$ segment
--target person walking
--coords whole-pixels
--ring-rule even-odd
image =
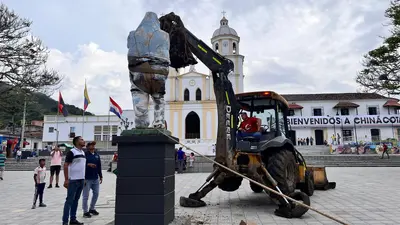
[[[56,183],[55,187],[58,188],[59,188],[59,174],[61,170],[62,152],[58,146],[55,146],[53,150],[50,154],[51,156],[50,175],[50,180],[48,188],[52,188],[53,179],[54,177],[54,173],[56,176]]]
[[[0,148],[0,180],[3,180],[3,177],[5,169],[5,163],[6,159],[5,155],[4,155],[2,150]]]
[[[84,217],[89,218],[93,215],[99,215],[95,208],[96,203],[99,195],[99,187],[103,180],[102,172],[100,155],[95,151],[95,146],[96,142],[89,142],[86,147],[88,151],[85,152],[86,160],[85,185],[83,191],[82,201],[83,215]],[[93,194],[91,201],[90,207],[88,211],[88,205],[89,193],[91,189]]]
[[[35,192],[33,202],[32,209],[35,209],[36,207],[36,203],[39,196],[39,207],[46,207],[46,206],[43,202],[43,195],[45,187],[46,170],[45,163],[45,159],[40,159],[39,162],[39,166],[35,168],[34,173],[35,188]]]
[[[182,149],[182,147],[180,147],[177,153],[178,163],[178,173],[183,173],[184,162],[185,158],[185,153]]]
[[[76,136],[73,140],[74,149],[73,147],[66,155],[64,166],[64,175],[65,179],[64,183],[64,187],[67,188],[67,195],[66,200],[64,206],[62,219],[63,225],[68,225],[68,221],[70,218],[69,225],[83,225],[84,223],[79,222],[76,218],[76,214],[80,197],[84,186],[85,173],[86,165],[86,159],[84,151],[82,150],[85,145],[85,142],[81,136]]]
[[[195,156],[193,152],[192,152],[189,157],[189,164],[190,162],[189,167],[193,167],[193,164],[195,160]]]
[[[382,145],[383,149],[383,150],[381,158],[382,160],[384,158],[384,154],[387,154],[389,160],[390,157],[388,151],[388,147],[385,142],[384,144],[383,142],[383,147]]]

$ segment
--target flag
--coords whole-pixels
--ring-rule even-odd
[[[85,112],[87,108],[90,103],[91,103],[89,98],[87,89],[86,85],[86,81],[85,83],[84,94],[84,110]]]
[[[121,115],[123,112],[120,106],[110,97],[110,112],[114,113],[116,115],[121,119]]]
[[[65,105],[64,101],[62,97],[61,92],[59,92],[58,108],[58,112],[63,114],[65,118],[66,117],[68,116],[68,111]]]

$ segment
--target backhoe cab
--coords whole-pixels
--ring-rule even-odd
[[[288,130],[287,116],[288,112],[288,102],[282,97],[274,92],[270,92],[257,92],[236,94],[236,98],[241,108],[239,115],[243,113],[247,116],[257,118],[258,122],[257,132],[253,134],[238,130],[237,141],[237,150],[243,152],[251,152],[255,153],[262,152],[270,148],[278,148],[285,147],[290,150],[294,149],[292,142],[287,138],[289,133]],[[238,120],[241,120],[240,115]]]

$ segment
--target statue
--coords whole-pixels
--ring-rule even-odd
[[[149,97],[152,97],[154,104],[154,120],[152,124],[153,128],[160,128],[165,129],[165,121],[164,117],[165,105],[164,97],[165,93],[165,83],[169,73],[170,58],[169,53],[170,45],[169,38],[169,34],[160,29],[160,23],[155,12],[147,12],[145,16],[136,30],[130,32],[127,40],[128,54],[128,64],[131,87],[131,92],[135,118],[135,128],[148,128],[150,123],[148,114],[149,102]]]

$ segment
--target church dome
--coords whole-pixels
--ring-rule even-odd
[[[215,37],[225,35],[229,35],[238,36],[237,32],[232,28],[228,26],[228,21],[224,16],[220,21],[220,28],[219,28],[215,30],[212,37],[214,38]]]

